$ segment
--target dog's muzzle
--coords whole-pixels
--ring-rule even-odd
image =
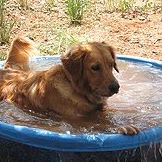
[[[120,85],[119,84],[117,81],[113,81],[109,86],[108,89],[109,87],[110,92],[114,94],[119,92]]]

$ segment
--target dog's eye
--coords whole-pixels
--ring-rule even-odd
[[[94,64],[96,65],[92,65],[91,68],[93,71],[99,71],[100,69],[100,65],[98,64]]]

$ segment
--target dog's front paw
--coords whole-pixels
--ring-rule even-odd
[[[125,126],[119,127],[118,132],[126,135],[135,135],[139,133],[140,131],[140,129],[133,125],[129,125]]]

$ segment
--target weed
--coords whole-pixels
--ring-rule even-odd
[[[11,31],[13,27],[14,26],[16,21],[14,19],[14,21],[8,18],[6,18],[6,11],[5,7],[6,3],[7,0],[0,0],[0,42],[1,44],[5,44],[9,42],[10,34],[11,36]]]
[[[106,6],[106,11],[110,12],[114,12],[112,11],[116,10],[116,2],[113,0],[105,0],[104,2],[105,8]]]
[[[7,56],[5,52],[3,51],[1,51],[0,54],[0,61],[3,60],[5,60]]]
[[[134,0],[105,0],[106,8],[109,12],[112,12],[117,10],[122,12],[122,14],[129,11],[133,8]]]
[[[6,0],[0,0],[0,25],[2,26],[4,19],[5,6]]]
[[[47,36],[50,40],[46,43],[46,46],[45,43],[41,44],[39,48],[41,53],[45,54],[45,53],[50,55],[63,53],[64,52],[69,48],[69,46],[73,45],[79,42],[77,38],[66,28],[55,28],[51,29],[48,33],[47,31]]]
[[[57,0],[46,0],[46,5],[47,3],[48,8],[52,8],[56,5],[55,2]]]
[[[78,25],[76,24],[81,24],[82,18],[83,20],[83,15],[88,3],[88,0],[67,0],[67,12],[70,18],[72,24]]]
[[[152,7],[153,4],[154,3],[148,0],[146,0],[146,1],[143,7],[143,10],[146,11]]]
[[[67,29],[66,29],[59,31],[57,34],[58,39],[57,48],[57,53],[60,53],[62,51],[66,51],[69,47],[70,46],[71,46],[79,42],[79,40]]]
[[[51,55],[58,54],[56,52],[56,48],[53,42],[51,43],[46,43],[48,44],[42,43],[40,44],[39,48],[41,55]]]
[[[132,1],[130,0],[120,0],[119,5],[119,9],[121,10],[122,14],[129,11],[132,7]]]
[[[133,0],[104,0],[105,3],[104,3],[106,7],[106,11],[107,10],[110,12],[114,12],[112,11],[118,10],[122,12],[122,14],[126,13],[127,12],[133,11],[135,9],[140,11],[138,12],[145,12],[151,9],[155,10],[155,12],[157,8],[160,7],[162,8],[162,0],[157,1],[153,0],[145,0],[140,3],[144,4],[142,6],[138,4],[139,3]]]
[[[0,27],[0,43],[3,44],[9,43],[9,41],[12,29],[15,24],[16,21],[8,20],[7,18],[7,20],[3,22],[3,23]]]

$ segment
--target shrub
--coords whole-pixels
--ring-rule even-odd
[[[5,7],[6,3],[7,0],[0,0],[0,42],[1,44],[5,44],[9,42],[10,34],[11,36],[11,31],[16,21],[10,20],[8,17],[6,20],[6,11]]]
[[[130,0],[120,0],[119,5],[119,9],[120,9],[122,13],[128,12],[132,7],[132,1]]]
[[[67,0],[67,12],[70,18],[71,22],[71,23],[76,25],[77,24],[81,24],[81,20],[83,19],[83,15],[87,5],[88,1],[86,0]]]
[[[41,53],[46,54],[44,53],[51,55],[56,54],[60,54],[66,51],[69,47],[70,46],[78,43],[79,41],[77,37],[66,28],[62,27],[51,27],[51,30],[50,27],[49,26],[49,30],[51,31],[46,32],[48,33],[47,35],[49,39],[49,41],[45,43],[40,44],[40,45],[39,49]]]

